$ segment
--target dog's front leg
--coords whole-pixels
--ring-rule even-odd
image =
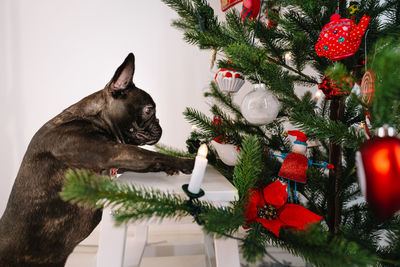
[[[194,159],[188,159],[171,156],[147,150],[136,146],[125,144],[116,144],[111,152],[111,156],[107,164],[107,169],[112,167],[139,172],[154,172],[163,171],[169,174],[173,174],[180,171],[184,173],[191,173],[194,165]]]
[[[103,170],[113,168],[118,168],[131,171],[142,172],[154,172],[163,171],[169,174],[173,174],[180,171],[184,173],[191,173],[194,163],[194,159],[181,158],[167,155],[147,150],[133,145],[117,143],[106,140],[99,141],[98,139],[85,137],[79,138],[79,142],[75,139],[69,138],[56,145],[52,148],[52,153],[56,158],[70,166],[77,168],[84,168],[94,170]]]

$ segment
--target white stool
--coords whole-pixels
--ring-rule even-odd
[[[97,256],[97,267],[111,267],[118,266],[123,267],[125,251],[127,228],[126,224],[116,228],[110,209],[106,208],[103,212],[103,217],[100,226],[99,248]],[[181,174],[176,176],[168,176],[164,173],[142,173],[126,172],[119,177],[119,182],[124,183],[131,183],[140,186],[151,187],[159,190],[163,192],[169,192],[178,194],[183,197],[187,197],[181,188],[181,185],[189,183],[190,175]],[[204,238],[207,266],[214,266],[214,259],[216,267],[240,267],[238,245],[236,240],[228,238],[226,239],[219,239],[205,235]],[[230,201],[237,199],[237,189],[212,167],[208,165],[201,188],[205,191],[205,195],[199,200],[209,201],[221,206],[228,206]],[[128,264],[139,266],[147,243],[148,235],[148,225],[155,221],[151,219],[147,221],[137,224],[134,239],[135,251],[130,251],[130,257],[133,261]]]

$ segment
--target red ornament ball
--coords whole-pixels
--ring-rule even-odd
[[[339,14],[335,14],[331,16],[331,22],[325,25],[320,34],[318,40],[317,44],[315,46],[315,50],[318,56],[326,57],[332,61],[340,60],[351,56],[355,54],[359,47],[361,42],[362,37],[368,25],[370,18],[365,15],[362,18],[358,26],[354,21],[350,19],[341,19]]]
[[[381,137],[376,136],[361,145],[356,155],[357,171],[360,185],[363,195],[365,196],[369,206],[376,216],[382,220],[392,217],[396,211],[400,210],[400,141],[398,138],[389,136]]]

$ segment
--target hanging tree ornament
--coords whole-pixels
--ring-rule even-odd
[[[235,71],[229,68],[221,68],[216,74],[214,79],[218,86],[221,91],[230,93],[234,93],[238,91],[243,85],[244,83],[244,79],[241,73]]]
[[[362,1],[358,0],[350,0],[349,5],[348,9],[347,7],[347,12],[350,18],[353,19],[354,19],[357,12],[359,11],[360,7],[360,2]]]
[[[354,21],[350,19],[341,19],[339,14],[335,14],[331,16],[330,23],[326,24],[319,35],[318,41],[315,47],[316,52],[318,56],[326,57],[332,61],[340,60],[351,56],[355,54],[359,47],[361,42],[362,37],[368,25],[370,18],[365,15],[361,18],[359,25],[356,25]]]
[[[376,216],[382,220],[392,217],[396,211],[400,210],[400,140],[394,136],[394,128],[385,126],[378,129],[377,135],[363,143],[356,154],[356,160],[358,177],[361,190],[367,201],[369,206]]]
[[[270,157],[279,157],[284,159],[280,170],[277,176],[284,178],[288,180],[287,194],[287,198],[290,199],[290,181],[294,181],[294,192],[293,199],[296,204],[298,201],[297,192],[297,182],[306,183],[307,171],[308,167],[312,165],[321,166],[326,169],[333,169],[333,165],[326,162],[321,163],[323,164],[316,163],[306,157],[307,147],[308,146],[307,142],[308,138],[303,132],[295,130],[292,131],[288,131],[287,134],[297,137],[292,148],[292,153],[287,153],[280,155],[269,153]]]
[[[245,96],[241,104],[241,112],[244,117],[249,123],[257,125],[263,125],[271,122],[276,119],[279,112],[281,106],[279,101],[276,96],[266,89],[266,84],[255,84],[254,89]]]
[[[221,3],[221,8],[223,12],[227,11],[229,9],[239,3],[243,1],[244,0],[222,0],[220,1]]]
[[[350,91],[343,91],[338,82],[331,79],[330,80],[329,74],[322,78],[322,82],[318,84],[318,88],[324,93],[326,99],[328,100],[340,98],[341,96],[345,96],[349,95]],[[353,88],[354,84],[354,80],[350,77],[345,77],[347,78],[343,78],[342,83],[347,84],[345,85],[349,88]]]
[[[213,68],[216,60],[218,50],[215,48],[213,48],[211,52],[210,59],[210,71]]]
[[[254,19],[258,16],[260,9],[260,0],[243,0],[243,3],[241,15],[242,21],[245,19]]]
[[[211,145],[215,148],[220,159],[223,163],[229,166],[235,166],[237,163],[238,158],[240,150],[240,148],[232,144],[228,144],[228,140],[225,136],[221,135],[217,137],[210,141]],[[220,128],[222,124],[222,118],[217,116],[214,116],[213,120],[213,124],[216,128]]]
[[[367,106],[370,106],[375,90],[375,75],[373,71],[371,70],[367,70],[364,74],[362,78],[360,89],[360,94],[363,101]]]
[[[365,129],[365,133],[368,138],[371,138],[370,130],[371,126],[370,121],[370,117],[371,117],[369,112],[368,107],[370,107],[371,103],[375,90],[375,76],[373,71],[371,70],[367,70],[364,74],[362,78],[360,89],[360,95],[362,99],[363,102],[368,106],[364,108],[364,110],[366,115],[364,127]]]
[[[222,142],[217,142],[219,141],[215,139],[210,141],[210,142],[216,150],[219,157],[223,163],[229,166],[235,166],[237,163],[240,151],[239,147],[235,146],[235,145]]]

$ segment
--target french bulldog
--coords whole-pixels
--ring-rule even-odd
[[[155,144],[161,137],[162,130],[156,115],[156,105],[149,94],[135,86],[133,79],[135,68],[134,55],[130,53],[105,88],[83,99],[65,110],[41,127],[32,139],[25,154],[10,195],[5,212],[0,220],[0,267],[30,266],[64,266],[69,255],[73,251],[74,247],[89,235],[101,220],[102,210],[84,208],[61,200],[59,194],[63,184],[65,174],[68,169],[86,169],[101,174],[113,167],[123,171],[150,172],[164,172],[171,174],[178,172],[189,173],[193,170],[194,160],[179,158],[143,149],[137,146]]]

